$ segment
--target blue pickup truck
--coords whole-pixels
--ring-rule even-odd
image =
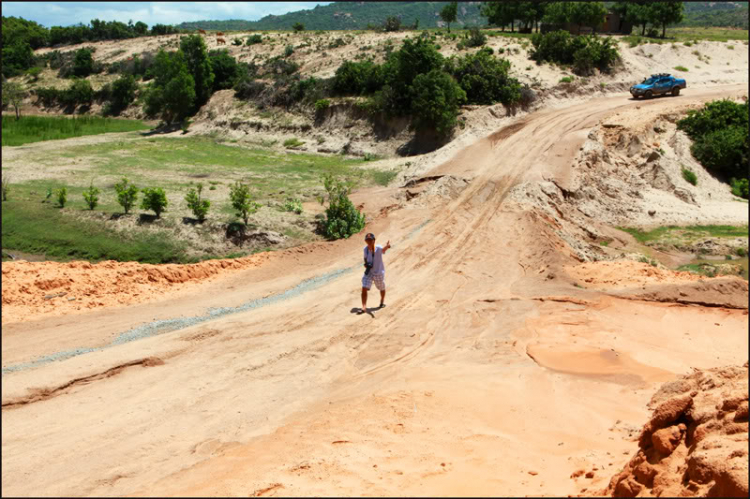
[[[670,94],[674,96],[679,95],[681,89],[687,88],[685,79],[676,78],[669,74],[664,73],[662,74],[655,74],[645,80],[641,83],[631,87],[630,92],[633,98],[637,99],[641,97],[647,98],[651,98],[656,95],[661,95]]]

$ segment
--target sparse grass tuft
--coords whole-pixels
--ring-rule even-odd
[[[687,72],[690,70],[686,67],[679,65],[680,66],[675,66],[674,69],[678,71]]]
[[[681,172],[682,170],[682,175],[685,180],[694,186],[698,185],[697,184],[697,177],[695,173],[689,169],[683,166]]]

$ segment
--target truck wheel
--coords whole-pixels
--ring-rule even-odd
[[[646,91],[644,96],[646,99],[650,99],[654,96],[653,95],[652,91],[648,90],[650,91]]]
[[[676,88],[673,88],[671,93],[672,93],[673,96],[678,96],[680,93],[680,88],[678,87],[674,87]]]

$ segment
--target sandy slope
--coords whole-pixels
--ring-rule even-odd
[[[213,281],[194,294],[107,311],[51,318],[3,327],[2,493],[16,495],[565,495],[605,485],[626,464],[656,385],[697,369],[747,362],[747,309],[639,300],[635,291],[616,297],[599,290],[578,288],[564,269],[580,263],[577,251],[562,239],[547,215],[508,199],[509,190],[520,183],[564,177],[591,129],[610,114],[626,107],[669,108],[671,100],[633,103],[622,95],[534,113],[462,150],[429,172],[428,176],[466,179],[461,188],[428,187],[426,199],[389,209],[404,192],[397,187],[357,194],[366,211],[383,214],[368,228],[395,246],[387,255],[388,307],[357,316],[361,240],[341,241],[314,252],[301,252]],[[252,299],[261,305],[163,334],[122,342],[118,334],[151,320],[200,315],[209,307],[242,305]],[[705,100],[744,88],[737,86],[696,90],[684,99]],[[60,350],[96,349],[58,361]],[[294,288],[303,279],[323,275],[327,278]],[[580,468],[592,472],[590,478],[570,478]],[[638,282],[638,293],[648,292],[651,282]],[[747,299],[747,286],[732,292]],[[52,362],[32,364],[43,354]],[[290,288],[298,291],[272,298]]]

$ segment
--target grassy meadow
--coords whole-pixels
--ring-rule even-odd
[[[21,116],[20,120],[16,120],[14,115],[2,115],[2,146],[17,146],[30,143],[51,140],[57,140],[83,136],[107,133],[146,130],[151,128],[139,120],[130,120],[88,116],[65,117],[61,116]]]

